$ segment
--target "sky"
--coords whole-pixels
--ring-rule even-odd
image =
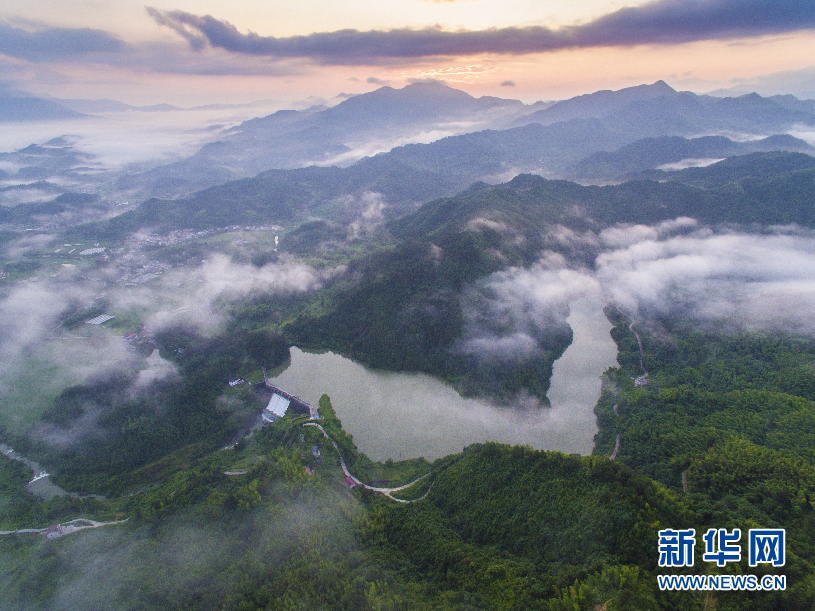
[[[189,106],[211,103],[244,103],[260,99],[301,100],[311,97],[338,101],[341,95],[367,92],[385,84],[400,88],[417,79],[437,78],[477,96],[490,95],[524,100],[561,99],[602,89],[616,89],[663,79],[676,88],[701,92],[761,82],[784,94],[790,78],[811,89],[815,52],[815,8],[810,0],[577,0],[568,3],[540,0],[354,0],[339,3],[326,0],[239,0],[229,3],[206,0],[147,0],[148,4],[130,0],[5,0],[0,8],[0,81],[5,87],[64,98],[110,98],[136,104],[167,103]]]

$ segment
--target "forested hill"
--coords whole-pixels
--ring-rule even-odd
[[[537,227],[554,221],[568,224],[604,226],[622,222],[649,223],[688,215],[708,223],[797,223],[808,227],[815,223],[809,197],[815,177],[815,158],[802,153],[771,152],[732,157],[705,168],[692,168],[677,172],[656,172],[644,176],[659,180],[640,180],[605,187],[585,186],[566,181],[551,181],[535,175],[523,175],[495,188],[479,182],[455,197],[432,201],[391,226],[396,235],[414,238],[450,223],[463,223],[478,214],[496,215],[531,222]],[[343,224],[360,212],[351,204],[365,193],[379,193],[388,216],[403,216],[420,202],[444,192],[466,187],[455,174],[414,168],[391,157],[376,157],[347,168],[311,168],[287,171],[274,171],[204,190],[185,200],[149,200],[136,209],[101,223],[93,223],[71,230],[71,234],[120,239],[141,228],[156,228],[163,231],[186,228],[201,229],[237,224],[297,224],[315,216]]]
[[[137,209],[101,223],[71,231],[118,240],[140,228],[177,229],[277,223],[298,227],[281,234],[279,251],[316,256],[323,252],[360,250],[369,252],[341,260],[349,266],[332,288],[318,295],[319,305],[300,312],[285,328],[289,342],[318,349],[332,349],[374,367],[425,372],[447,378],[465,392],[510,396],[524,388],[543,399],[554,362],[572,339],[563,312],[551,312],[549,325],[535,337],[540,349],[533,360],[482,365],[454,348],[466,331],[462,295],[494,271],[533,264],[546,251],[561,253],[571,265],[592,267],[601,247],[596,240],[561,240],[562,228],[581,236],[619,223],[650,224],[689,216],[704,224],[815,224],[811,194],[815,188],[815,158],[800,153],[768,152],[730,158],[708,167],[661,174],[662,181],[642,180],[607,186],[587,186],[525,174],[498,186],[476,183],[456,196],[432,200],[406,215],[412,204],[398,205],[432,193],[431,177],[450,188],[441,172],[430,174],[388,161],[384,156],[347,168],[312,168],[290,171],[277,171],[210,189],[184,200],[147,202]],[[376,229],[376,242],[366,243],[352,231],[352,220],[359,217],[367,197],[373,197],[384,217],[393,219]],[[365,194],[369,188],[382,189],[381,199]],[[353,189],[358,198],[339,195]],[[302,224],[316,217],[324,220]],[[258,308],[245,308],[243,315]]]
[[[705,112],[728,119],[717,128],[762,125],[785,130],[813,107],[795,100],[701,99],[657,85],[577,99],[525,125],[404,147],[346,166],[271,171],[172,200],[151,199],[118,216],[103,217],[103,195],[64,194],[50,202],[6,207],[0,219],[17,227],[0,235],[10,254],[2,269],[4,418],[0,430],[0,609],[14,611],[80,609],[205,611],[807,611],[815,599],[815,345],[812,310],[815,159],[807,154],[749,149],[776,146],[806,151],[802,143],[781,135],[743,146],[726,139],[644,141],[618,148],[655,131],[665,116],[686,135],[714,132],[713,123],[694,121]],[[286,366],[292,347],[331,351],[379,369],[425,372],[452,383],[462,394],[486,396],[494,407],[466,413],[478,423],[497,416],[518,427],[562,421],[545,403],[553,365],[572,340],[568,307],[612,296],[622,302],[605,307],[619,363],[603,374],[593,455],[582,456],[483,442],[436,460],[372,461],[357,449],[325,394],[316,413],[286,415],[269,425],[260,415],[273,398],[267,381]],[[777,590],[661,590],[656,576],[769,579]],[[620,168],[638,178],[618,185],[588,186],[520,170],[575,166],[596,151],[586,176],[601,183]],[[784,566],[748,561],[748,531],[785,529]],[[669,535],[675,529],[695,534],[695,562],[665,568]],[[745,153],[705,167],[661,172],[666,145],[673,158],[720,152]],[[722,530],[741,533],[740,558],[704,559],[705,544]],[[24,223],[71,219],[96,206],[105,221],[44,235]],[[65,143],[53,141],[50,154],[24,149],[7,159],[80,160]],[[226,161],[214,144],[194,181],[213,185]],[[380,99],[383,118],[394,91],[338,105],[335,116]],[[454,425],[444,417],[414,421],[429,435],[443,435]],[[286,113],[264,122],[268,141],[289,128]],[[496,103],[437,90],[458,99],[464,114]],[[237,138],[233,148],[249,161],[262,148],[242,148]],[[364,425],[386,436],[374,413]],[[392,456],[419,452],[394,446]],[[430,412],[417,398],[410,407]]]
[[[317,429],[290,415],[233,448],[198,457],[190,446],[135,472],[153,484],[118,499],[55,499],[38,505],[23,492],[10,507],[13,517],[35,527],[78,514],[102,520],[127,517],[128,522],[54,540],[23,533],[0,538],[0,585],[8,609],[61,608],[160,609],[224,609],[294,611],[314,609],[428,611],[518,610],[593,611],[599,608],[664,611],[702,611],[711,607],[708,593],[659,591],[656,575],[785,575],[788,589],[776,592],[716,592],[716,608],[737,611],[807,610],[813,583],[811,468],[734,437],[719,453],[705,452],[691,469],[692,494],[670,489],[634,469],[601,456],[581,457],[488,443],[475,445],[428,465],[424,460],[372,463],[356,451],[324,396],[320,403],[323,427],[340,442],[334,448]],[[701,561],[677,570],[658,567],[660,529],[773,528],[780,523],[787,527],[786,566],[747,567],[746,555],[725,567]],[[364,481],[385,475],[416,484],[398,493],[401,503],[367,489],[349,490],[343,479],[340,455]],[[2,491],[23,490],[26,476],[13,462],[0,458]],[[322,451],[318,459],[309,452],[314,444]],[[168,563],[180,577],[167,578]]]
[[[781,332],[749,332],[707,325],[683,315],[665,316],[644,308],[633,320],[633,328],[641,337],[644,359],[631,328],[632,318],[611,306],[606,312],[615,325],[611,333],[619,348],[619,367],[606,372],[604,389],[595,410],[600,430],[595,439],[595,455],[608,456],[680,492],[696,511],[697,533],[709,527],[747,530],[757,526],[786,529],[786,540],[788,592],[721,596],[720,601],[729,609],[809,609],[812,603],[805,592],[812,592],[813,540],[815,533],[815,457],[812,432],[815,428],[815,386],[811,375],[815,364],[815,344],[810,336]],[[642,375],[643,363],[648,372],[648,384],[634,384],[634,378]]]
[[[380,367],[426,371],[455,381],[462,390],[509,398],[524,390],[543,399],[553,363],[571,339],[561,310],[530,332],[537,349],[514,360],[482,361],[456,348],[470,316],[461,300],[491,297],[483,279],[510,266],[531,267],[547,249],[589,269],[600,246],[589,239],[581,246],[559,240],[556,228],[592,232],[617,223],[651,223],[687,214],[711,223],[791,222],[812,226],[812,159],[806,156],[760,153],[673,175],[677,180],[593,188],[524,174],[503,185],[476,184],[458,196],[436,200],[388,225],[391,235],[385,246],[342,261],[347,265],[334,282],[301,300],[254,294],[223,309],[229,325],[206,339],[191,329],[167,327],[138,344],[145,354],[157,349],[179,374],[136,393],[138,373],[68,388],[53,401],[41,424],[55,434],[76,433],[77,443],[60,449],[17,437],[13,445],[53,471],[55,483],[82,494],[40,502],[24,488],[32,475],[21,464],[0,456],[0,499],[4,534],[0,540],[0,605],[10,609],[190,609],[400,611],[551,610],[766,611],[810,609],[815,590],[815,458],[811,431],[815,429],[815,346],[810,338],[726,331],[643,309],[632,323],[642,338],[650,383],[637,386],[632,378],[642,376],[639,348],[629,316],[609,308],[620,367],[608,371],[597,410],[599,429],[594,457],[580,457],[487,443],[438,460],[373,463],[356,450],[325,397],[320,403],[321,424],[336,446],[304,416],[289,416],[232,445],[265,404],[252,386],[228,382],[284,362],[290,344],[334,349]],[[716,530],[786,528],[786,566],[748,566],[747,553],[723,567],[701,560],[702,532]],[[655,576],[662,574],[785,576],[785,591],[661,592]],[[668,571],[658,566],[660,529],[695,529],[697,563]],[[38,529],[82,517],[117,524],[51,539],[14,529]],[[349,488],[343,466],[372,487],[417,481],[391,499],[371,489]],[[336,231],[299,232],[298,239],[313,237],[312,252],[341,237]],[[492,320],[495,332],[515,332],[503,320]],[[95,431],[83,437],[80,425],[96,418]]]
[[[780,181],[799,182],[806,186],[806,177],[815,167],[815,156],[799,153],[772,151],[731,157],[706,167],[690,168],[674,172],[657,171],[652,174],[657,180],[667,180],[712,189],[720,189],[730,187],[749,189],[754,185]]]
[[[662,182],[642,180],[611,186],[583,186],[567,181],[550,181],[534,175],[522,175],[505,184],[494,187],[483,185],[459,196],[430,202],[414,214],[393,222],[391,227],[395,234],[411,239],[452,226],[461,227],[474,218],[481,216],[505,222],[519,229],[526,226],[535,231],[554,222],[579,226],[589,224],[599,227],[620,223],[652,223],[687,215],[706,223],[796,223],[806,226],[813,226],[815,204],[810,197],[815,183],[815,158],[801,153],[768,152],[732,157],[707,167],[655,173]]]
[[[421,202],[458,191],[470,184],[460,177],[437,169],[416,168],[392,158],[383,156],[365,159],[348,168],[314,166],[295,170],[271,170],[253,177],[230,182],[203,190],[187,198],[174,200],[150,199],[136,208],[102,223],[93,223],[74,229],[77,234],[113,239],[120,239],[141,228],[155,228],[162,231],[184,228],[201,229],[234,225],[277,223],[290,226],[316,217],[344,223],[350,222],[359,211],[356,206],[358,200],[367,193],[374,193],[388,206],[387,215],[401,215],[413,210]]]
[[[735,141],[723,136],[707,136],[689,139],[676,136],[668,136],[638,140],[615,151],[605,151],[596,153],[582,160],[567,171],[565,177],[581,181],[614,181],[629,180],[641,172],[674,165],[677,170],[685,163],[696,164],[707,164],[730,157],[758,152],[787,151],[792,152],[815,153],[815,147],[800,139],[786,134],[743,142]],[[666,172],[661,174],[663,179],[669,178],[672,174]]]
[[[815,159],[801,154],[768,153],[739,158],[693,172],[715,186],[706,188],[675,182],[638,181],[617,186],[587,187],[564,181],[550,181],[534,175],[522,175],[501,186],[476,185],[461,195],[429,202],[416,212],[388,224],[396,243],[349,263],[346,277],[354,281],[338,283],[316,308],[305,311],[285,327],[291,343],[318,349],[330,349],[350,356],[370,366],[395,370],[421,371],[447,378],[462,391],[507,398],[524,389],[544,400],[552,365],[572,339],[565,321],[566,312],[550,311],[546,328],[535,332],[537,351],[531,356],[486,362],[456,349],[467,329],[465,293],[490,274],[511,266],[527,267],[539,259],[543,251],[561,253],[570,264],[591,268],[601,248],[596,240],[563,240],[559,228],[581,235],[620,223],[656,223],[681,217],[692,217],[704,223],[814,224],[813,201],[808,196],[815,181]]]

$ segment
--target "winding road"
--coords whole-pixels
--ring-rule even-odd
[[[411,503],[423,499],[428,495],[430,488],[420,498],[409,500],[400,499],[392,496],[392,493],[407,489],[417,482],[430,475],[430,473],[425,474],[406,484],[398,487],[386,488],[376,487],[370,486],[364,483],[352,474],[348,469],[343,458],[340,454],[340,463],[344,474],[358,485],[366,489],[380,493],[397,502],[404,503]],[[320,424],[313,422],[306,422],[303,426],[313,426],[318,428],[324,436],[332,443],[334,448],[339,452],[338,445],[326,432]]]
[[[634,378],[635,387],[643,386],[648,383],[648,373],[644,366],[644,362],[645,354],[641,338],[634,328],[634,321],[633,317],[627,314],[617,307],[617,310],[631,321],[628,327],[635,337],[637,341],[640,353],[640,363],[643,375]],[[613,451],[609,458],[613,461],[616,460],[621,444],[621,437],[618,432],[616,439],[615,446]],[[619,418],[618,405],[616,402],[613,407],[614,414]]]
[[[100,522],[85,518],[78,518],[68,522],[41,528],[28,528],[0,531],[0,536],[9,535],[47,533],[50,540],[87,529],[116,525],[126,523],[129,519],[107,522]],[[383,494],[392,500],[401,503],[411,503],[425,498],[429,493],[432,486],[420,497],[416,499],[406,500],[394,497],[393,493],[404,490],[430,475],[430,473],[423,475],[408,483],[401,486],[388,488],[371,486],[364,483],[352,474],[348,469],[342,456],[340,454],[340,463],[344,474],[358,485],[366,489]],[[32,482],[49,475],[35,462],[16,454],[12,448],[4,444],[0,444],[0,452],[10,459],[19,461],[24,463],[34,471],[34,478]],[[339,452],[338,445],[327,433],[321,425],[315,422],[308,422],[303,425],[317,427]],[[224,473],[228,475],[242,475],[247,471],[233,471]]]
[[[629,318],[631,322],[628,327],[630,331],[634,334],[638,344],[640,353],[640,363],[643,374],[642,376],[635,378],[635,386],[641,386],[647,384],[648,380],[648,373],[644,366],[645,353],[641,339],[639,335],[634,328],[634,321],[633,317],[620,310],[618,306],[617,310],[624,316]]]
[[[99,522],[84,518],[78,518],[62,524],[56,525],[55,535],[50,538],[56,538],[77,532],[84,529],[95,528],[120,524],[127,522],[130,518],[122,520],[109,522]],[[48,527],[44,528],[30,529],[20,529],[4,531],[0,531],[0,535],[20,534],[31,533],[45,533],[54,527]]]

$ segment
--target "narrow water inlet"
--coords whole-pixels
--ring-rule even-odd
[[[603,313],[604,303],[597,297],[585,297],[571,303],[568,321],[574,332],[573,342],[555,363],[549,396],[552,408],[522,410],[496,407],[483,400],[462,398],[451,386],[431,376],[370,370],[350,360],[329,352],[314,355],[292,347],[290,366],[273,380],[276,384],[316,405],[322,393],[328,394],[345,430],[352,435],[358,447],[374,460],[415,458],[421,456],[432,459],[461,451],[463,447],[478,442],[493,441],[572,453],[590,454],[597,427],[593,410],[600,393],[601,374],[609,367],[616,365],[616,347],[609,334],[611,325]]]

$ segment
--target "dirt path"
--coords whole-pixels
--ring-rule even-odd
[[[611,454],[609,458],[613,461],[616,460],[620,447],[620,434],[617,434],[616,440],[615,447],[612,454]]]
[[[641,338],[634,328],[634,321],[633,317],[627,314],[617,307],[617,310],[631,321],[628,327],[630,331],[634,334],[638,344],[640,355],[640,363],[643,375],[634,378],[635,387],[647,385],[648,381],[648,373],[644,365],[645,354],[643,344]],[[618,432],[616,439],[614,450],[610,456],[610,460],[616,460],[621,444],[621,437]],[[619,418],[618,405],[616,402],[613,407],[614,414]]]
[[[44,528],[32,529],[19,529],[7,531],[0,531],[0,535],[20,534],[29,533],[48,533],[48,538],[52,539],[57,538],[83,530],[91,528],[96,528],[120,524],[127,522],[130,518],[122,520],[109,522],[99,522],[84,518],[78,518],[68,522]]]
[[[645,354],[641,338],[634,328],[634,321],[633,317],[620,310],[618,306],[617,310],[624,316],[629,318],[631,322],[628,327],[630,331],[634,334],[638,344],[640,355],[640,363],[643,374],[639,377],[635,378],[635,386],[641,386],[647,384],[648,380],[648,373],[644,366],[644,362]]]
[[[422,499],[426,497],[430,490],[429,488],[420,498],[409,500],[399,499],[392,496],[392,493],[407,489],[417,482],[427,477],[430,473],[425,474],[406,484],[401,486],[389,488],[373,487],[364,483],[352,474],[348,469],[343,458],[340,454],[340,463],[344,474],[358,485],[369,490],[380,493],[397,502],[404,503],[414,502]],[[321,432],[333,445],[335,449],[339,451],[337,443],[329,436],[320,424],[312,422],[308,422],[303,425],[317,427]]]

